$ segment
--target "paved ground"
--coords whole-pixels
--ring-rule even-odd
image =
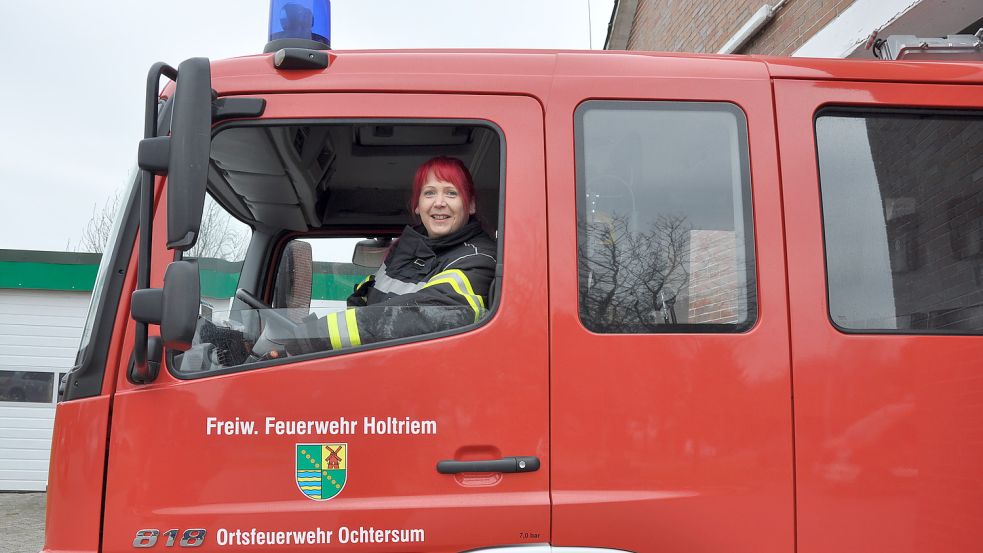
[[[45,508],[46,495],[42,493],[6,493],[0,492],[0,553],[38,553],[43,546],[44,536]]]

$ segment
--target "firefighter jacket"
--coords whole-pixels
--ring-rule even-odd
[[[459,230],[446,236],[430,240],[422,226],[406,227],[377,272],[358,284],[348,300],[349,308],[303,324],[298,330],[297,341],[288,350],[292,355],[347,347],[447,330],[478,322],[487,311],[490,292],[496,272],[496,244],[481,228],[480,224],[472,219]]]

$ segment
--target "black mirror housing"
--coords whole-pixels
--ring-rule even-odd
[[[197,264],[190,261],[176,261],[169,265],[165,274],[163,288],[140,289],[133,292],[131,299],[131,315],[137,322],[160,325],[162,338],[165,346],[170,349],[185,351],[190,348],[196,331],[200,300],[200,280]]]
[[[191,347],[197,325],[200,301],[200,280],[197,263],[189,261],[176,261],[169,265],[165,274],[163,290],[161,296],[162,301],[161,336],[167,348],[180,351],[186,351]]]
[[[167,214],[168,225],[167,248],[186,252],[197,242],[202,215],[210,152],[212,112],[212,90],[210,84],[210,66],[207,58],[191,58],[179,64],[177,81],[174,97],[174,104],[168,153]]]

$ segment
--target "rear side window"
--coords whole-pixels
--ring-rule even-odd
[[[890,332],[976,334],[983,332],[983,155],[983,116],[932,111],[877,112],[846,110],[824,110],[815,121],[822,198],[830,316],[833,323],[843,330]]]
[[[576,115],[579,305],[580,319],[587,329],[600,333],[736,332],[748,329],[757,317],[746,117],[738,107],[728,103],[592,101],[580,105]]]

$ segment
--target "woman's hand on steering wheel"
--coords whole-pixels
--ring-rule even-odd
[[[260,300],[245,289],[239,288],[234,296],[251,308],[258,311],[260,321],[263,326],[262,331],[253,346],[253,354],[262,358],[275,358],[286,354],[284,339],[296,339],[303,330],[300,324],[290,319],[278,310]]]

